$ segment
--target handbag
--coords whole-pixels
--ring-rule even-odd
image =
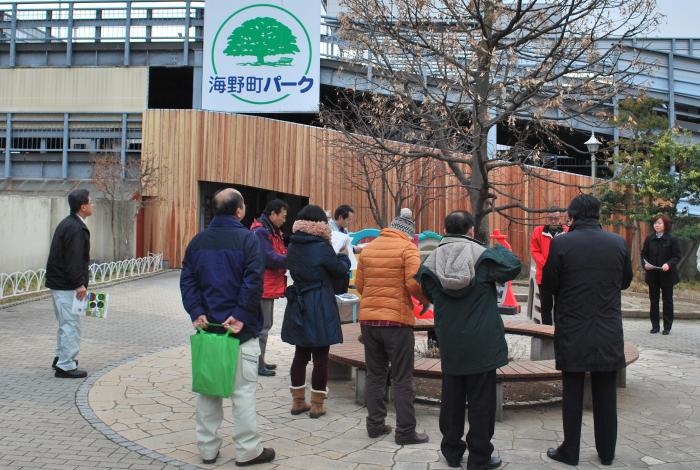
[[[225,333],[217,333],[209,332],[204,329],[198,329],[194,335],[190,336],[192,371],[192,388],[193,392],[216,397],[229,397],[233,394],[234,383],[240,349],[240,343],[239,339],[231,336],[230,330]],[[208,323],[213,326],[223,326],[215,323]]]

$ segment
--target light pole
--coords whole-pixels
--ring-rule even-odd
[[[601,144],[601,142],[596,139],[594,131],[593,130],[590,137],[585,143],[588,150],[591,155],[591,176],[594,184],[596,177],[596,154]]]

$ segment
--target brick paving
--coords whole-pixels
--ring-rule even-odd
[[[189,352],[186,346],[191,329],[180,304],[177,271],[109,288],[112,303],[109,320],[86,319],[83,323],[83,345],[79,364],[92,374],[86,381],[55,379],[50,368],[56,327],[49,299],[0,309],[0,349],[0,469],[117,469],[212,468],[201,464],[194,445],[192,395],[189,389]],[[700,322],[678,320],[670,336],[649,335],[647,320],[625,320],[626,338],[640,345],[641,357],[628,371],[627,388],[619,391],[620,420],[615,468],[700,469]],[[447,469],[439,451],[438,409],[432,406],[417,405],[418,425],[430,435],[431,443],[420,446],[396,446],[391,435],[381,439],[368,439],[364,429],[365,409],[354,403],[352,382],[333,381],[329,386],[328,415],[317,420],[289,415],[288,369],[293,349],[279,340],[283,304],[279,303],[270,341],[269,360],[279,363],[279,376],[259,381],[258,408],[259,428],[266,445],[274,447],[279,455],[273,464],[254,468],[343,469]],[[560,404],[526,409],[506,410],[503,422],[496,425],[495,445],[508,470],[569,468],[549,461],[542,453],[561,438]],[[592,415],[585,412],[580,469],[599,469],[592,438]],[[233,450],[228,437],[219,464],[221,468],[233,468]],[[230,420],[222,428],[223,436],[230,436]]]

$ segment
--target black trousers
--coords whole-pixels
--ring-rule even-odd
[[[441,450],[449,464],[458,465],[462,458],[467,447],[469,452],[467,465],[479,467],[485,465],[489,462],[494,448],[491,442],[495,428],[496,396],[496,370],[484,373],[458,376],[443,374],[442,381],[442,392],[439,424],[442,435]],[[465,406],[468,402],[468,412],[469,430],[466,436],[466,443],[462,440],[465,424]]]
[[[553,325],[554,300],[554,296],[552,292],[546,289],[542,285],[538,285],[540,295],[541,315],[542,324],[549,325]]]
[[[615,454],[617,430],[616,381],[617,371],[607,371],[603,372],[590,372],[591,379],[595,443],[599,457],[604,461],[613,459]],[[585,376],[585,372],[569,372],[563,371],[563,402],[562,413],[563,419],[564,441],[559,448],[559,452],[567,458],[577,462],[579,458]]]
[[[664,330],[671,330],[674,315],[673,294],[673,286],[662,287],[658,282],[653,282],[649,284],[650,312],[650,318],[653,328],[659,328],[660,323],[659,312],[659,302],[661,295],[663,299],[663,324]]]
[[[412,437],[415,432],[416,422],[414,405],[415,393],[413,378],[415,338],[412,327],[393,327],[361,326],[362,336],[364,345],[367,375],[365,389],[365,398],[368,414],[366,421],[367,429],[370,433],[383,430],[387,413],[386,404],[384,400],[389,372],[394,393],[394,402],[396,414],[396,422],[395,437]]]

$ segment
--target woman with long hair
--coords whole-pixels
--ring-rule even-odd
[[[287,264],[294,284],[286,289],[287,302],[281,335],[283,341],[296,346],[290,373],[293,403],[291,413],[297,415],[310,410],[310,418],[317,418],[325,414],[324,402],[327,395],[328,359],[329,346],[343,342],[339,313],[335,298],[334,281],[348,276],[350,261],[346,253],[336,254],[330,242],[331,232],[325,212],[319,206],[308,205],[299,212],[293,225],[291,241],[288,247]],[[306,381],[306,366],[313,357],[313,368],[311,382],[311,405],[305,401]]]
[[[673,321],[673,286],[679,282],[678,264],[681,258],[680,245],[678,239],[671,234],[672,225],[671,220],[667,215],[657,214],[651,220],[654,232],[645,240],[642,251],[642,263],[646,273],[645,280],[649,287],[650,309],[650,318],[652,325],[651,334],[659,333],[660,329],[659,304],[660,297],[663,298],[663,335],[669,335]]]

